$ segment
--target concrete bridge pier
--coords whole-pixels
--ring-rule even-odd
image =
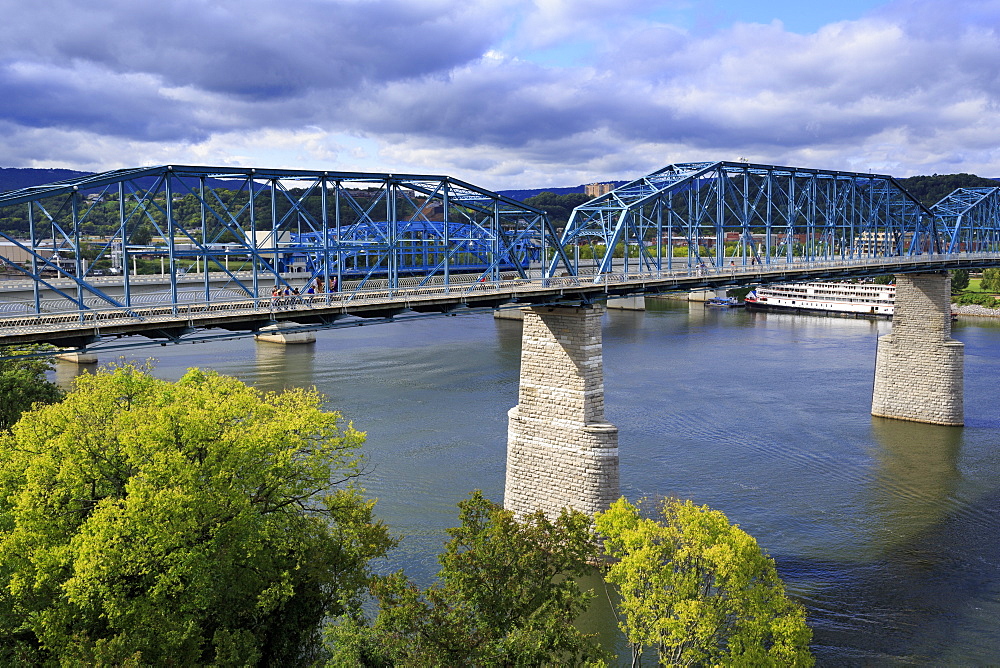
[[[316,334],[314,330],[304,331],[286,331],[292,327],[279,324],[261,328],[254,336],[255,341],[259,342],[289,345],[310,344],[316,342]]]
[[[80,365],[84,365],[95,364],[99,362],[97,355],[87,353],[75,352],[65,352],[54,355],[57,359]]]
[[[596,305],[589,308],[545,307],[524,307],[519,403],[509,411],[509,424],[504,507],[520,515],[540,510],[553,519],[565,506],[590,514],[607,509],[620,495],[617,427],[605,421],[601,322],[605,307]]]
[[[706,302],[711,299],[718,298],[726,298],[727,294],[727,288],[720,288],[718,289],[703,289],[693,290],[688,293],[688,301],[695,302]]]
[[[896,294],[891,333],[878,339],[872,407],[872,415],[934,424],[960,426],[964,423],[964,344],[951,339],[951,314],[950,277],[947,272],[898,274],[896,278]]]
[[[623,297],[609,298],[606,305],[607,309],[614,309],[640,311],[646,310],[645,303],[645,295],[635,295]]]

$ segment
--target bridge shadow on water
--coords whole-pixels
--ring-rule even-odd
[[[981,647],[982,656],[972,657],[966,645],[960,658],[950,654],[959,636],[971,626],[995,626],[1000,586],[1000,489],[995,489],[968,503],[955,498],[956,488],[961,476],[958,465],[963,430],[873,418],[873,431],[882,450],[874,455],[878,463],[873,492],[872,512],[879,516],[875,546],[880,555],[877,559],[856,562],[776,556],[779,570],[791,592],[807,606],[810,626],[814,629],[813,649],[819,665],[959,665],[995,663],[1000,657],[993,647]]]

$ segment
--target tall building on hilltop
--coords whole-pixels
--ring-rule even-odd
[[[594,183],[585,185],[585,194],[590,197],[597,197],[607,193],[614,189],[614,183]]]

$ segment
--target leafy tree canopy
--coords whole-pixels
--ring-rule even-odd
[[[722,512],[670,499],[660,507],[660,520],[643,517],[638,508],[622,498],[596,517],[596,530],[606,538],[606,549],[615,560],[605,579],[617,586],[621,599],[621,627],[634,649],[634,665],[638,664],[643,647],[656,647],[661,665],[809,666],[814,662],[808,648],[812,633],[805,623],[805,610],[786,596],[772,560],[764,554],[753,538],[730,523]]]
[[[334,413],[321,410],[321,397],[313,390],[292,390],[279,394],[258,392],[235,379],[193,369],[175,384],[155,379],[143,368],[126,365],[81,377],[63,402],[27,413],[0,442],[0,663],[83,665],[299,665],[314,660],[320,647],[319,624],[328,615],[344,614],[355,606],[367,582],[369,559],[384,554],[392,543],[385,528],[372,518],[372,507],[348,484],[359,472],[359,450],[364,437]]]
[[[987,268],[983,270],[980,285],[981,289],[993,292],[1000,292],[1000,268],[993,267],[995,268]]]
[[[0,356],[25,355],[20,359],[15,359],[0,361],[0,432],[9,430],[22,414],[37,403],[48,404],[61,400],[63,391],[53,383],[47,380],[45,375],[53,366],[50,358],[26,356],[38,350],[38,346],[16,347],[0,347]]]
[[[566,224],[574,208],[588,201],[593,198],[583,193],[572,193],[561,195],[545,191],[537,195],[524,200],[526,204],[543,210],[547,212],[554,226],[561,227]]]
[[[970,282],[969,277],[969,271],[962,269],[950,271],[951,277],[951,288],[953,292],[960,292],[968,288]]]
[[[582,593],[573,578],[588,571],[587,560],[594,550],[589,519],[581,513],[565,511],[553,522],[539,512],[518,521],[514,515],[476,493],[459,504],[461,525],[449,531],[451,538],[440,558],[439,582],[422,592],[399,572],[379,580],[371,588],[381,607],[372,625],[359,618],[343,620],[329,632],[335,655],[329,666],[492,666],[591,665],[603,655],[593,639],[577,630],[573,623],[585,609],[591,593]]]

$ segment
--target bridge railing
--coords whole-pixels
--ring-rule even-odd
[[[823,272],[874,267],[882,273],[931,267],[944,268],[962,262],[979,262],[983,264],[1000,264],[1000,255],[992,253],[964,253],[902,257],[884,257],[865,262],[846,260],[807,261],[775,264],[747,264],[713,267],[699,265],[671,271],[614,272],[545,278],[539,269],[532,271],[526,279],[516,274],[503,275],[494,281],[468,280],[463,283],[438,284],[417,282],[395,287],[370,283],[354,291],[281,296],[261,295],[251,296],[232,294],[230,298],[194,301],[172,304],[152,304],[128,308],[112,307],[62,311],[39,314],[17,314],[0,316],[0,336],[34,332],[99,329],[107,326],[140,323],[148,325],[185,320],[193,327],[199,327],[199,322],[223,316],[263,315],[273,322],[290,311],[323,310],[348,314],[352,308],[367,305],[392,304],[404,309],[444,297],[460,303],[465,297],[502,296],[516,302],[518,296],[538,291],[599,285],[619,293],[633,286],[639,291],[648,291],[649,287],[640,284],[658,281],[704,279],[704,283],[755,284],[779,282],[790,273],[808,271]],[[697,287],[697,281],[687,287]]]

